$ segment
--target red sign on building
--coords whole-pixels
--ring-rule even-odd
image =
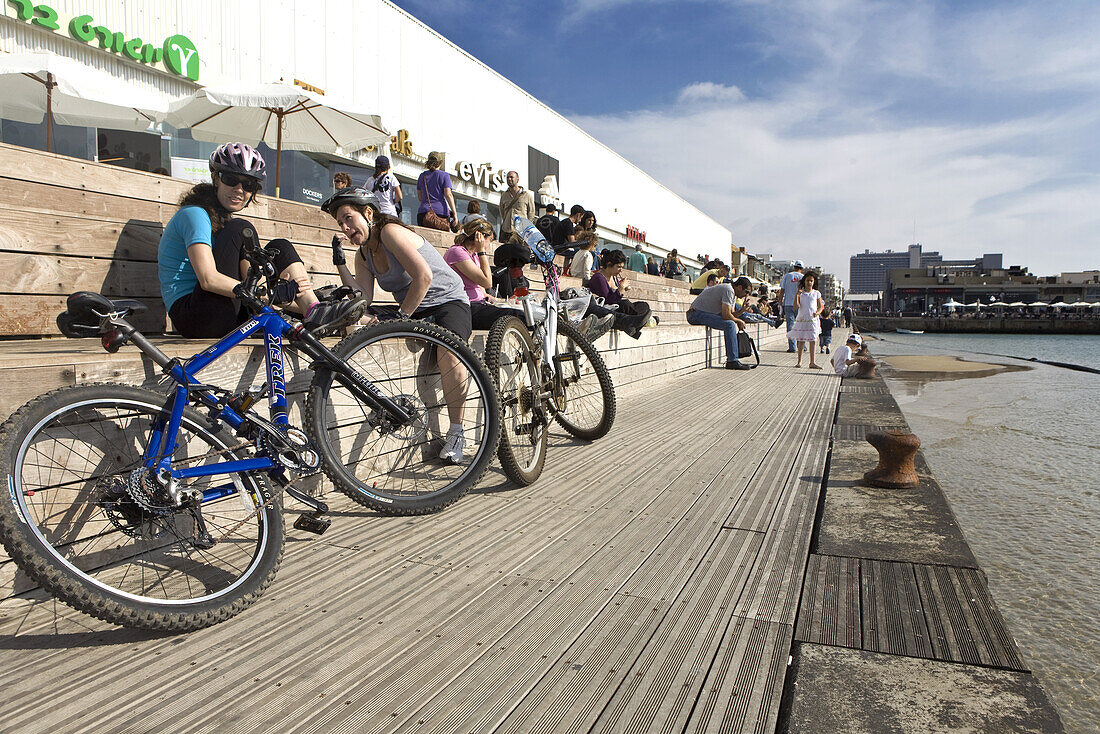
[[[646,243],[646,232],[640,230],[636,227],[629,225],[626,228],[626,235],[628,239],[642,243]]]

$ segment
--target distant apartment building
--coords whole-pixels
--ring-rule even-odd
[[[733,246],[730,260],[731,274],[735,276],[744,275],[765,282],[773,282],[772,277],[768,264],[771,258],[770,254],[758,255],[747,252],[745,247]]]
[[[878,293],[886,290],[887,272],[893,269],[915,269],[940,264],[943,260],[938,252],[923,253],[920,243],[909,246],[907,251],[895,252],[889,249],[885,252],[873,253],[866,249],[864,253],[850,256],[849,292],[867,294]]]
[[[1100,271],[1064,273],[1058,276],[1035,276],[1022,266],[1003,268],[1000,255],[987,255],[982,258],[968,261],[945,261],[934,267],[894,269],[888,272],[884,303],[886,309],[906,313],[919,313],[942,308],[949,302],[971,305],[1009,304],[1015,306],[1036,302],[1049,303],[1100,302]]]
[[[1059,275],[1057,279],[1058,283],[1069,285],[1100,285],[1100,270],[1091,270],[1093,271],[1069,272],[1064,272]]]
[[[845,293],[842,282],[834,274],[830,273],[822,272],[818,289],[822,294],[823,298],[830,307],[838,306],[842,303]]]

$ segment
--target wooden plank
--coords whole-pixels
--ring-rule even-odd
[[[672,608],[657,627],[643,649],[635,650],[636,660],[630,666],[616,670],[616,688],[592,724],[592,730],[645,732],[657,730],[674,731],[682,730],[696,701],[701,695],[713,661],[729,624],[729,611],[741,592],[761,539],[758,533],[723,529],[677,595]],[[545,701],[540,719],[521,730],[548,730],[547,717],[568,704],[562,695],[552,699],[540,689],[538,698],[526,698],[523,705],[527,708],[540,698]],[[588,711],[571,712],[581,714],[570,721],[570,728],[589,728]],[[536,712],[519,709],[515,717],[517,722]],[[579,645],[573,655],[583,653]]]
[[[790,490],[785,492],[768,527],[765,543],[744,595],[735,609],[735,614],[793,626],[800,594],[814,517],[820,490],[821,477],[819,468],[813,473],[803,473],[795,478]],[[823,467],[825,450],[824,446],[813,447],[812,442],[805,453],[807,467]]]
[[[931,633],[931,646],[937,659],[1023,671],[1028,671],[1022,656],[989,594],[983,574],[980,570],[926,565],[916,565],[916,576]]]
[[[862,647],[862,640],[859,571],[860,565],[859,559],[810,554],[794,638],[799,641],[846,647],[858,648]]]
[[[917,587],[913,564],[889,562],[864,559],[860,563],[863,618],[863,649],[879,652],[916,657],[930,657],[932,653],[925,617]]]
[[[16,252],[58,255],[77,254],[84,256],[155,262],[157,249],[163,226],[159,221],[134,220],[106,222],[68,214],[54,214],[46,216],[21,210],[0,209],[0,250]]]
[[[25,294],[66,296],[78,290],[87,290],[116,297],[160,299],[160,287],[155,263],[135,262],[118,259],[97,259],[50,256],[7,252],[0,252],[0,271],[9,274],[0,289],[3,293],[18,295]]]
[[[792,637],[792,626],[735,616],[730,622],[697,704],[691,714],[684,732],[753,732],[760,734],[773,731],[776,725]]]
[[[56,323],[56,315],[65,311],[65,297],[58,295],[22,295],[18,298],[9,298],[0,313],[0,335],[9,336],[32,336],[41,334],[52,335],[58,334]],[[148,299],[137,298],[148,306],[148,311],[133,315],[130,320],[139,330],[153,334],[162,333],[167,326],[167,316],[160,298]]]

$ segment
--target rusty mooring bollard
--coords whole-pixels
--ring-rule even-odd
[[[874,469],[864,474],[864,482],[872,486],[887,488],[905,488],[918,486],[919,480],[915,468],[914,457],[921,444],[920,440],[916,435],[898,430],[884,432],[874,432],[867,435],[867,441],[879,451],[879,462]]]

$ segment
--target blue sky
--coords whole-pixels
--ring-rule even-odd
[[[735,243],[782,258],[801,257],[847,278],[849,255],[865,250],[902,249],[914,239],[952,259],[1003,251],[1007,264],[1023,264],[1040,274],[1100,268],[1100,25],[1100,2],[865,2],[861,0],[719,0],[708,2],[649,0],[585,0],[502,3],[467,0],[399,0],[397,4],[555,109],[731,229]]]

